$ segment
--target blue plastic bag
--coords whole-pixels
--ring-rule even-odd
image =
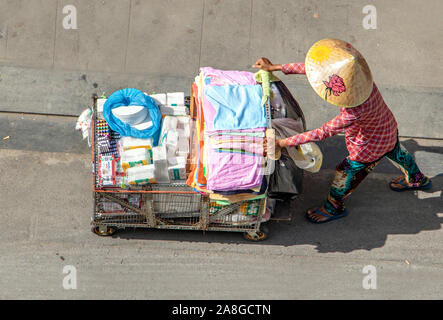
[[[160,111],[157,105],[153,99],[137,89],[129,88],[125,89],[122,89],[115,92],[110,96],[108,98],[103,107],[103,116],[111,129],[119,133],[123,136],[129,136],[137,138],[153,138],[154,142],[154,146],[158,144],[158,140],[161,126],[161,119],[162,119]],[[123,106],[132,106],[130,105],[139,106],[143,106],[147,108],[152,122],[152,126],[144,130],[139,130],[130,126],[129,124],[123,122],[112,114],[112,109]]]

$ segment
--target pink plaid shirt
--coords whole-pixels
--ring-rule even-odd
[[[367,163],[377,160],[385,154],[393,149],[397,141],[397,123],[392,113],[384,101],[377,87],[374,83],[372,92],[368,99],[361,105],[351,108],[340,108],[340,115],[321,126],[320,128],[293,136],[286,139],[288,146],[294,146],[314,141],[320,141],[344,131],[346,145],[349,152],[348,158],[355,161]],[[305,74],[304,63],[282,64],[282,71],[286,74],[294,73],[301,74]]]

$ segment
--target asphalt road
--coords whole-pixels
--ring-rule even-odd
[[[278,217],[292,216],[292,222],[270,222],[270,239],[257,243],[248,242],[238,233],[146,230],[126,230],[111,237],[98,237],[89,230],[92,211],[91,166],[90,151],[78,132],[74,132],[75,118],[12,114],[0,114],[0,138],[11,136],[8,140],[0,140],[0,172],[1,178],[0,213],[0,299],[439,299],[443,298],[443,203],[441,193],[443,186],[443,141],[403,139],[404,145],[414,153],[421,168],[433,178],[434,188],[426,192],[394,193],[388,189],[387,182],[398,174],[388,162],[384,160],[348,200],[350,214],[347,218],[323,225],[312,225],[305,220],[304,211],[324,200],[333,176],[333,165],[345,155],[341,136],[321,144],[325,157],[324,168],[318,174],[305,174],[303,195],[289,204],[278,204]],[[377,288],[365,289],[366,276],[376,276],[372,283]],[[366,274],[363,269],[369,265],[376,267]]]

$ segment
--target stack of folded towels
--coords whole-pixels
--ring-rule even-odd
[[[195,99],[197,112],[196,127],[193,133],[193,142],[195,151],[193,155],[191,172],[186,183],[199,192],[209,194],[212,199],[250,199],[264,193],[266,189],[263,173],[265,162],[263,145],[267,123],[265,110],[261,103],[263,95],[262,88],[256,81],[253,73],[248,72],[219,70],[207,67],[201,69],[201,73],[197,76],[192,88]]]

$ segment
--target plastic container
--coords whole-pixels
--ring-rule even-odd
[[[159,183],[168,183],[170,182],[168,170],[168,166],[167,153],[166,146],[159,146],[153,148],[153,161],[155,170],[154,174],[155,174],[156,181]]]
[[[155,169],[154,165],[150,164],[152,165],[146,165],[135,167],[129,168],[126,173],[127,180],[129,184],[134,185],[139,185],[152,184],[157,183],[155,175]]]
[[[153,145],[153,139],[151,138],[143,139],[139,138],[135,138],[127,136],[120,138],[120,144],[123,150],[126,150],[140,148],[146,148],[151,149]]]
[[[166,139],[168,131],[173,130],[175,131],[177,129],[178,121],[177,117],[171,116],[166,116],[163,118],[160,136],[159,141],[159,145],[163,145],[166,143]]]

